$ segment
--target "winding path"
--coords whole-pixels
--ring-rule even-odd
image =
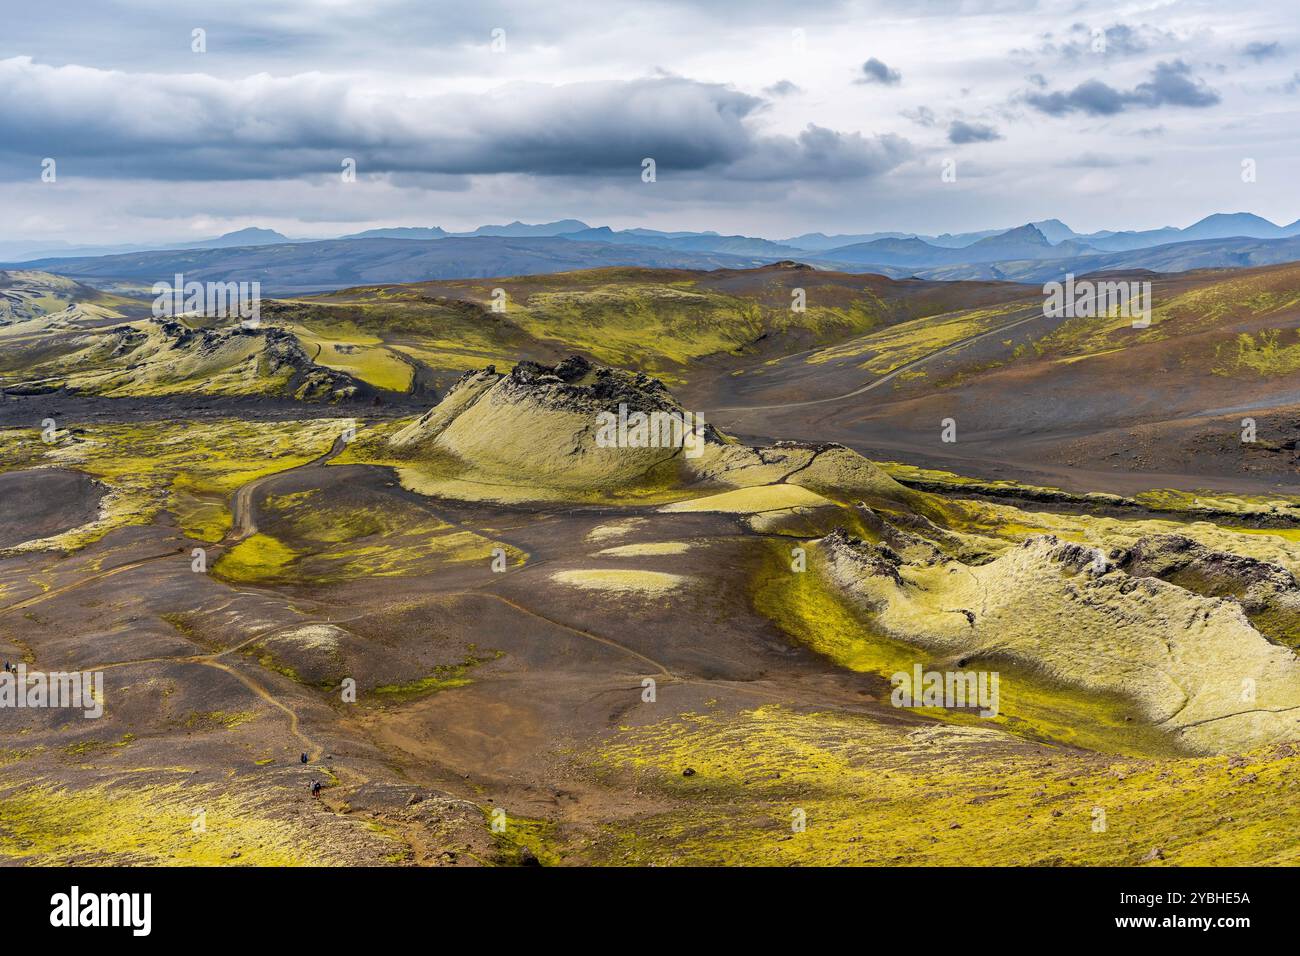
[[[836,396],[768,405],[751,405],[718,407],[710,410],[711,415],[720,412],[740,413],[754,411],[768,411],[795,408],[842,401],[871,391],[891,381],[900,375],[917,368],[935,359],[952,353],[991,336],[1004,334],[1010,330],[1043,318],[1041,307],[1034,307],[1029,315],[981,333],[959,340],[925,355],[900,365],[875,379],[853,390]]]

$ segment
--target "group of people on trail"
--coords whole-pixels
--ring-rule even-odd
[[[320,781],[313,781],[310,788],[310,791],[313,798],[319,798],[322,788]],[[301,764],[305,765],[309,763],[309,755],[305,752],[300,753],[300,760]]]

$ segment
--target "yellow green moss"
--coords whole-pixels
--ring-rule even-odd
[[[1296,865],[1300,856],[1293,834],[1300,823],[1300,807],[1288,796],[1300,780],[1300,759],[1288,748],[1251,754],[1245,760],[1101,758],[1081,752],[1022,745],[992,729],[939,726],[926,730],[899,729],[868,716],[800,713],[770,705],[735,715],[685,715],[641,728],[624,728],[615,740],[587,757],[597,772],[650,791],[670,808],[607,826],[587,859],[638,865],[1131,865],[1149,860],[1157,849],[1166,863],[1189,865]]]
[[[146,786],[86,786],[75,789],[44,783],[0,792],[0,859],[38,865],[231,865],[274,866],[317,865],[344,862],[324,846],[316,831],[304,829],[295,819],[273,816],[261,800],[251,796],[225,793],[189,783]],[[194,824],[201,809],[203,830],[195,833]]]
[[[236,583],[251,583],[277,580],[287,575],[300,554],[269,535],[258,533],[242,541],[219,558],[212,569],[217,576]]]

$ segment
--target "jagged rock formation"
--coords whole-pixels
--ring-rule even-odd
[[[143,396],[194,393],[214,395],[273,395],[310,401],[335,402],[370,394],[373,390],[346,374],[317,364],[309,358],[296,337],[284,328],[234,326],[195,329],[176,319],[162,318],[114,327],[103,332],[84,332],[73,341],[71,351],[32,369],[36,376],[7,387],[14,392],[48,391],[60,388],[82,393],[112,396]]]
[[[845,495],[893,504],[922,499],[883,474],[874,464],[841,445],[783,442],[757,449],[737,443],[680,405],[661,381],[641,373],[632,373],[592,363],[573,355],[553,367],[523,361],[506,375],[491,367],[464,375],[432,410],[391,437],[389,450],[411,461],[450,459],[493,482],[595,493],[681,489],[720,490],[773,485],[802,487],[820,495]],[[630,423],[636,415],[681,421],[685,427],[668,438],[666,427],[649,429],[652,445],[636,441],[634,425],[616,437],[630,439],[609,444],[610,432],[601,433],[602,424],[621,417]]]
[[[1203,596],[1171,582],[1122,570],[1101,550],[1038,535],[983,565],[974,566],[951,560],[932,564],[905,563],[894,550],[837,532],[819,542],[831,578],[856,602],[870,611],[874,625],[890,636],[935,651],[1010,660],[1063,684],[1130,697],[1147,721],[1167,730],[1195,751],[1218,752],[1300,738],[1300,663],[1291,649],[1271,643],[1252,624],[1241,604],[1232,598]],[[1154,560],[1152,547],[1120,558],[1134,568]],[[1278,575],[1255,568],[1249,572],[1263,582]],[[1240,571],[1251,564],[1240,558],[1230,564]],[[1196,553],[1195,546],[1175,550]]]
[[[1130,574],[1139,577],[1155,577],[1208,597],[1231,598],[1237,601],[1258,630],[1270,639],[1294,648],[1300,645],[1300,586],[1291,572],[1279,566],[1253,558],[1210,549],[1182,535],[1169,534],[1142,538],[1130,548],[1112,555],[1116,564]]]
[[[522,361],[507,375],[490,368],[463,376],[434,409],[393,437],[391,445],[409,455],[449,455],[475,469],[491,472],[493,482],[535,482],[548,487],[596,490],[626,487],[640,482],[669,480],[669,472],[651,474],[685,455],[685,447],[654,439],[654,443],[601,441],[602,416],[663,414],[688,422],[690,417],[657,379],[589,363],[576,355],[552,367]],[[723,440],[707,425],[701,431],[701,442],[718,444]]]

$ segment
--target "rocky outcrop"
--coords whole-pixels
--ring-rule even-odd
[[[1155,576],[1136,576],[1120,566],[1141,567],[1144,561],[1199,554],[1196,548],[1174,541],[1148,544],[1136,555],[1110,553],[1048,535],[1035,536],[980,566],[951,561],[928,564],[902,562],[893,548],[861,542],[837,531],[819,542],[831,579],[854,601],[872,614],[872,627],[889,636],[937,652],[1006,659],[1060,684],[1131,699],[1136,713],[1194,751],[1221,752],[1300,738],[1300,663],[1291,649],[1270,642],[1254,625],[1236,599],[1203,595]],[[1258,584],[1278,581],[1274,572],[1242,559],[1222,564]]]
[[[116,326],[102,333],[85,332],[75,342],[76,349],[39,367],[44,377],[9,387],[13,391],[66,389],[78,393],[114,396],[159,396],[178,393],[221,395],[269,395],[318,402],[333,403],[373,395],[374,389],[344,373],[314,363],[291,332],[275,326],[244,327],[241,323],[218,328],[192,328],[176,318],[156,318],[139,323]]]
[[[390,446],[409,457],[449,456],[474,471],[491,472],[493,482],[526,484],[599,493],[655,482],[676,483],[689,455],[681,436],[689,429],[703,446],[722,446],[726,440],[705,422],[695,431],[698,420],[679,404],[661,382],[649,376],[598,365],[574,355],[551,367],[526,360],[504,375],[492,367],[464,375],[431,411],[393,436]],[[639,415],[666,415],[683,424],[674,441],[652,429],[650,440],[622,440],[627,434],[611,436],[607,421]]]
[[[857,500],[924,508],[923,496],[901,487],[867,459],[836,443],[783,442],[756,448],[735,442],[679,403],[663,383],[649,375],[598,365],[580,356],[572,356],[551,367],[526,360],[504,375],[492,367],[465,374],[429,412],[391,437],[389,450],[410,460],[453,460],[497,485],[532,485],[537,489],[570,490],[596,494],[635,489],[665,493],[678,488],[718,491],[769,485],[797,486],[847,504]],[[650,442],[637,439],[631,420],[638,416],[681,423],[681,429],[649,428]],[[607,423],[617,417],[630,426],[613,437]]]
[[[1300,646],[1300,585],[1292,573],[1283,567],[1250,557],[1210,549],[1185,536],[1172,534],[1144,537],[1128,549],[1113,554],[1116,565],[1135,577],[1158,578],[1207,597],[1230,598],[1238,602],[1257,629],[1270,639],[1293,648]]]

